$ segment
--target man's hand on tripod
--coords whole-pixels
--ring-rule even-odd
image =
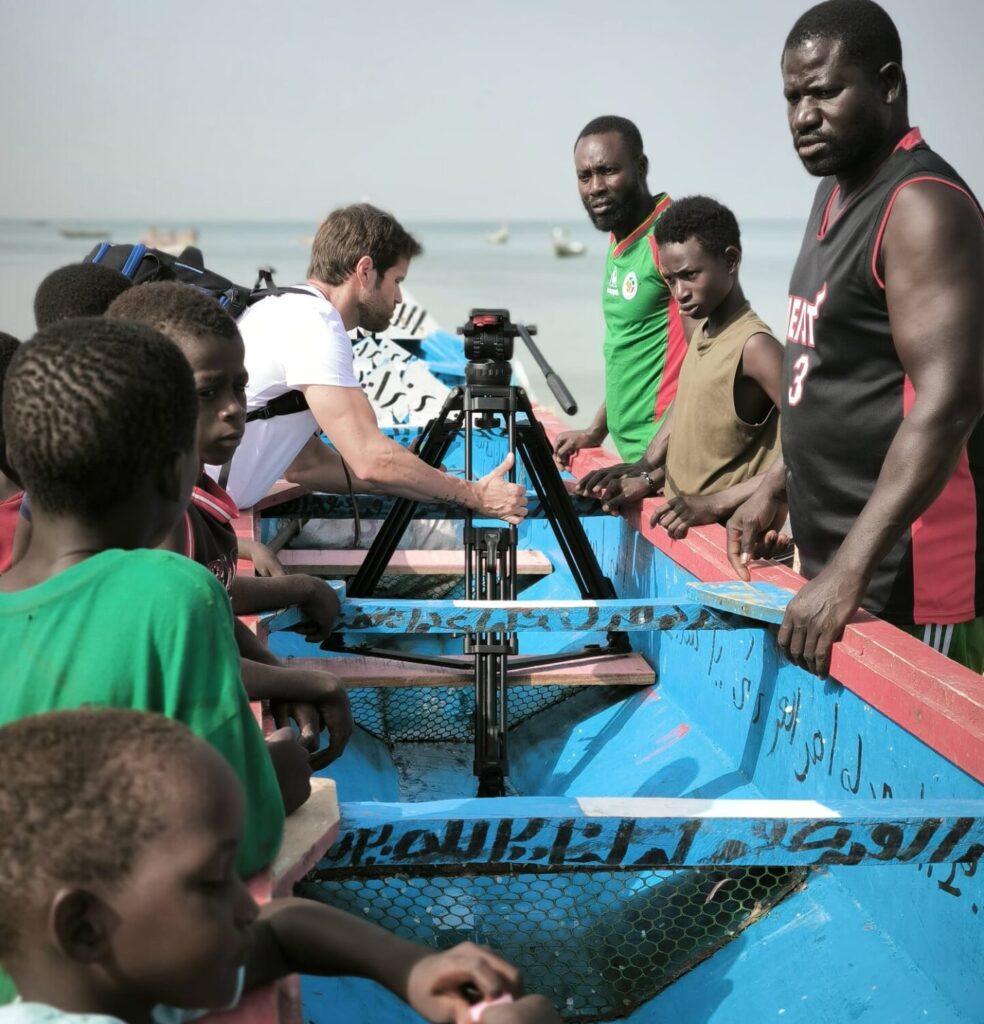
[[[503,520],[511,524],[520,523],[527,515],[527,501],[525,489],[522,485],[509,482],[505,477],[514,465],[514,455],[510,451],[499,466],[474,484],[477,492],[478,505],[475,511],[480,515]]]

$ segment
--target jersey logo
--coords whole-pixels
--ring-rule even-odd
[[[814,325],[820,314],[820,309],[826,297],[827,291],[827,285],[825,281],[813,300],[790,294],[788,298],[788,311],[786,340],[810,348],[815,348]]]
[[[623,281],[621,292],[624,299],[631,302],[638,290],[638,280],[635,271],[630,271],[626,276]]]
[[[618,273],[616,267],[612,271],[607,288],[608,295],[616,296],[618,293]]]

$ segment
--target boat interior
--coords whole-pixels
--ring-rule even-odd
[[[984,901],[977,872],[982,846],[980,742],[984,716],[973,676],[883,622],[853,624],[835,654],[831,679],[820,680],[779,657],[774,626],[799,578],[782,566],[762,565],[751,588],[734,584],[719,527],[699,528],[677,543],[647,524],[653,501],[629,518],[615,518],[572,496],[581,526],[617,599],[585,601],[546,503],[521,468],[519,479],[529,487],[530,517],[518,530],[514,615],[475,622],[464,596],[461,522],[435,506],[420,506],[372,596],[352,597],[347,592],[389,507],[385,499],[302,495],[287,487],[255,512],[254,532],[268,541],[288,534],[284,565],[332,578],[342,595],[341,650],[319,650],[291,631],[288,612],[264,621],[274,651],[300,664],[319,664],[345,679],[358,727],[343,757],[323,771],[337,786],[341,820],[338,838],[301,882],[298,891],[369,917],[405,936],[444,948],[466,939],[491,944],[523,968],[529,990],[547,993],[566,1020],[699,1021],[971,1021],[979,1019],[984,971],[968,977],[967,965],[982,961],[974,922]],[[477,796],[474,768],[476,717],[475,657],[463,651],[463,623],[516,633],[517,653],[508,660],[507,768],[502,796]],[[359,979],[302,979],[305,1018],[416,1019],[389,994]],[[505,440],[493,431],[474,435],[476,466],[496,466]],[[599,452],[574,464],[576,476],[606,461]],[[464,463],[460,439],[443,459],[450,470]],[[362,540],[353,545],[353,500],[358,503]],[[548,434],[561,425],[543,413]],[[832,977],[841,995],[829,999]]]

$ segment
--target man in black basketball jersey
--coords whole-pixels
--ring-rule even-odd
[[[926,145],[918,129],[910,126],[899,36],[889,16],[871,0],[829,0],[810,9],[794,25],[783,48],[782,69],[789,123],[797,153],[810,174],[822,176],[790,286],[781,421],[784,462],[728,523],[729,556],[740,576],[748,578],[746,563],[788,507],[807,583],[789,604],[778,641],[793,661],[825,676],[832,646],[860,605],[979,671],[984,667],[984,414],[984,231],[980,206],[956,172]]]

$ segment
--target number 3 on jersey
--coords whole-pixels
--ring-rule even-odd
[[[793,373],[791,383],[788,390],[788,401],[791,406],[797,405],[802,398],[804,382],[810,368],[810,363],[808,355],[804,354],[797,359],[793,365]]]

